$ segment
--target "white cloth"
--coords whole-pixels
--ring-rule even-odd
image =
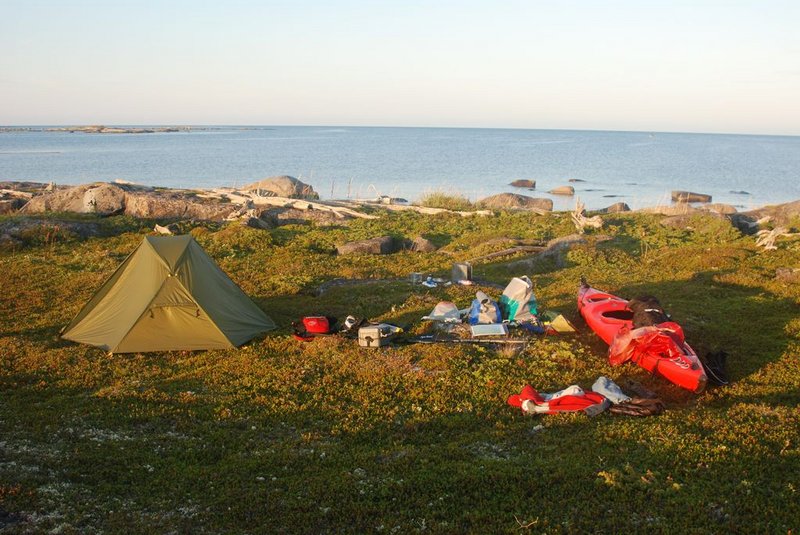
[[[631,398],[624,393],[619,386],[610,379],[604,376],[600,376],[592,386],[592,391],[602,395],[608,399],[611,403],[616,404],[623,403],[631,401]]]
[[[584,391],[580,386],[576,385],[572,385],[564,389],[554,393],[539,393],[545,401],[549,401],[567,395],[584,395]]]

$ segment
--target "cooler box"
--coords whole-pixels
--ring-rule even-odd
[[[369,325],[359,328],[358,335],[358,340],[359,346],[376,348],[385,346],[390,344],[399,328],[386,324],[378,324],[376,325]]]

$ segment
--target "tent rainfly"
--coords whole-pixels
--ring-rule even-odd
[[[231,280],[190,235],[177,236],[147,236],[116,270],[62,332],[62,338],[95,346],[114,353],[184,350],[224,349],[241,345],[258,335],[275,328],[274,322]]]

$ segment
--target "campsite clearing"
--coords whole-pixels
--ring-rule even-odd
[[[115,354],[61,339],[59,333],[155,224],[120,216],[94,220],[99,236],[85,239],[46,222],[19,244],[0,252],[3,289],[0,301],[0,528],[7,533],[187,532],[477,533],[558,532],[787,532],[800,530],[800,364],[800,287],[775,278],[776,269],[800,265],[800,240],[782,237],[774,251],[758,251],[753,240],[719,219],[698,215],[688,229],[664,228],[655,214],[608,214],[603,229],[586,233],[587,241],[544,258],[525,252],[474,264],[475,278],[502,285],[514,276],[530,276],[540,308],[560,312],[579,329],[576,335],[542,337],[518,352],[475,345],[422,344],[365,350],[354,341],[330,337],[303,343],[291,338],[290,322],[306,314],[353,315],[405,326],[414,335],[424,334],[420,318],[443,299],[465,307],[478,288],[498,298],[493,286],[424,288],[405,282],[411,272],[447,276],[454,262],[487,255],[508,246],[495,237],[546,241],[575,231],[568,214],[533,215],[510,212],[483,218],[374,211],[380,219],[356,219],[338,226],[288,225],[265,231],[238,225],[195,225],[190,234],[218,265],[279,327],[238,349]],[[580,276],[625,298],[649,292],[679,321],[697,353],[725,348],[732,385],[694,395],[630,365],[615,368],[608,365],[605,344],[586,328],[575,308],[575,290]],[[506,396],[528,382],[545,391],[577,382],[587,387],[600,374],[616,379],[630,376],[658,394],[668,405],[664,415],[639,419],[605,414],[589,419],[583,413],[529,417],[505,404]],[[440,252],[338,257],[331,254],[337,243],[386,235],[429,238],[441,247]],[[317,295],[320,284],[339,278],[392,280],[366,285],[336,285]]]

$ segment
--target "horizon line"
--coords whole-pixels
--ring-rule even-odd
[[[626,133],[659,134],[723,135],[785,137],[800,137],[800,133],[790,134],[746,132],[710,131],[665,130],[638,130],[594,128],[574,128],[495,126],[448,126],[412,125],[316,124],[268,124],[246,123],[239,124],[219,123],[199,123],[195,124],[185,123],[119,123],[91,122],[90,123],[34,124],[0,124],[0,129],[15,128],[67,128],[71,127],[80,128],[88,126],[131,127],[222,128],[272,128],[295,127],[320,128],[340,128],[435,129],[468,130],[519,130],[542,131]]]

